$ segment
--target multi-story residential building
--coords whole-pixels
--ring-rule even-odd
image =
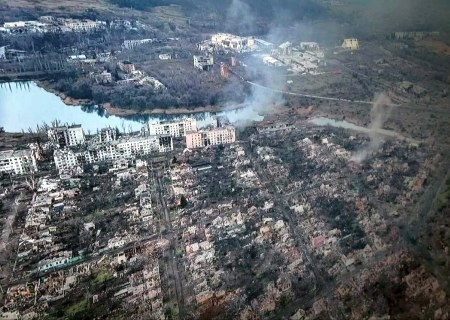
[[[89,146],[86,150],[76,151],[70,149],[60,150],[55,150],[54,155],[54,161],[57,169],[62,173],[75,172],[79,171],[84,164],[100,162],[101,161],[113,161],[123,159],[130,159],[155,152],[167,152],[173,150],[173,142],[171,136],[152,136],[148,137],[135,137],[98,144]]]
[[[105,129],[101,129],[99,137],[100,138],[100,142],[109,142],[117,140],[117,130],[112,128],[103,128]]]
[[[236,140],[235,132],[235,128],[230,126],[225,127],[221,127],[194,132],[190,132],[186,134],[186,146],[191,149],[204,147],[212,145],[216,145],[232,143]]]
[[[81,20],[77,19],[65,18],[58,18],[50,16],[44,16],[39,18],[39,21],[26,21],[4,22],[3,27],[7,32],[14,33],[41,32],[85,32],[105,28],[107,23],[104,21],[94,21],[86,19]]]
[[[186,118],[179,121],[164,123],[146,124],[142,129],[142,134],[150,136],[159,136],[168,135],[175,138],[180,137],[184,137],[187,132],[197,131],[197,122],[195,118]]]
[[[87,20],[69,19],[63,19],[62,22],[64,26],[72,30],[73,31],[88,31],[97,29],[106,26],[106,22],[102,21],[94,21],[86,19]]]
[[[62,173],[73,172],[80,170],[81,168],[80,162],[79,162],[77,154],[73,150],[67,149],[61,150],[63,149],[58,149],[54,151],[54,159],[55,165],[58,171]]]
[[[132,157],[138,155],[148,154],[154,152],[165,152],[173,150],[173,142],[171,136],[150,136],[148,137],[134,137],[119,141],[120,142],[116,145],[117,151],[123,157]]]
[[[84,132],[81,125],[75,125],[71,126],[65,126],[53,128],[48,131],[48,135],[50,140],[61,148],[68,146],[68,147],[80,145],[85,143],[85,137]]]
[[[153,39],[142,39],[140,40],[124,40],[122,47],[126,49],[132,49],[144,44],[153,42],[155,40]]]
[[[29,173],[37,171],[36,161],[34,156],[32,150],[7,150],[0,152],[0,173],[2,173],[23,174]]]

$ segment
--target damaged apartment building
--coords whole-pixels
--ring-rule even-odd
[[[85,143],[85,137],[84,132],[81,125],[74,125],[70,126],[66,126],[56,127],[48,130],[48,136],[51,142],[52,142],[60,148],[76,146],[81,145]]]
[[[0,152],[0,173],[6,173],[19,175],[33,172],[37,171],[36,159],[34,154],[32,150],[7,150]]]
[[[193,59],[194,63],[194,67],[200,70],[207,71],[211,70],[213,68],[214,64],[214,59],[212,55],[208,55],[202,56],[194,55]]]
[[[202,42],[198,44],[198,49],[205,52],[226,51],[242,52],[246,52],[254,50],[255,46],[255,39],[252,37],[243,37],[236,35],[225,33],[218,33],[213,35],[212,35],[211,39]]]
[[[265,55],[263,58],[264,63],[275,66],[286,66],[291,71],[295,73],[302,73],[317,74],[319,67],[325,65],[324,57],[324,53],[316,42],[301,42],[299,46],[295,46],[290,42],[284,42],[275,50],[273,50],[271,56]]]
[[[145,124],[141,130],[142,135],[147,136],[153,136],[166,135],[170,136],[174,138],[182,137],[186,136],[186,132],[197,131],[197,122],[195,118],[185,118],[179,121],[171,122],[156,123],[152,123]]]
[[[83,172],[82,168],[84,164],[90,164],[103,161],[112,162],[110,161],[131,160],[136,157],[158,152],[167,152],[173,150],[173,144],[172,137],[165,135],[140,136],[126,137],[116,140],[116,135],[113,129],[105,129],[100,132],[100,142],[93,142],[86,147],[57,149],[54,152],[54,159],[56,167],[61,174],[66,173],[70,174]]]
[[[235,128],[231,126],[225,126],[223,127],[209,128],[202,130],[186,133],[186,144],[187,148],[191,149],[200,148],[208,146],[215,145],[227,144],[235,142],[236,140]]]
[[[217,121],[217,127],[211,127],[199,130],[197,126],[197,120],[194,118],[185,118],[177,121],[161,123],[147,124],[141,129],[141,134],[144,136],[169,136],[173,138],[178,138],[185,137],[185,142],[188,149],[202,148],[208,146],[226,144],[235,142],[236,139],[235,128],[226,123],[222,124],[220,120]]]

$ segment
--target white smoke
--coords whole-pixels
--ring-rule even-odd
[[[380,132],[384,124],[388,119],[390,115],[392,103],[389,97],[384,94],[379,94],[376,98],[371,111],[371,122],[369,128],[370,143],[364,148],[352,156],[351,160],[360,163],[364,161],[380,148],[383,142],[383,134]]]
[[[249,34],[253,32],[256,20],[249,5],[241,0],[233,0],[230,6],[227,11],[226,22],[227,20],[227,28],[236,30],[236,28],[240,32],[244,34]]]
[[[230,119],[230,122],[237,127],[244,128],[250,124],[255,121],[261,121],[264,117],[266,115],[270,114],[273,109],[277,106],[283,104],[282,94],[266,89],[262,87],[258,87],[254,86],[251,90],[251,94],[246,98],[243,104],[243,108],[237,109],[234,113]]]
[[[237,127],[246,127],[254,121],[261,121],[265,115],[269,114],[274,108],[274,107],[283,103],[282,95],[278,90],[283,90],[285,87],[285,82],[276,69],[263,64],[262,58],[254,56],[251,61],[246,61],[247,67],[247,71],[253,74],[252,78],[258,84],[248,83],[250,91],[247,95],[243,103],[243,107],[233,112],[232,118],[229,116],[231,122]],[[238,32],[241,35],[254,35],[257,19],[253,13],[249,5],[242,0],[233,0],[227,12],[227,17],[228,25]],[[284,41],[280,32],[272,26],[266,37],[266,38],[275,43]],[[234,106],[229,105],[228,109],[235,109]]]

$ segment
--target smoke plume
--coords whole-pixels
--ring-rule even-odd
[[[380,148],[383,142],[383,136],[381,130],[384,124],[390,116],[391,104],[391,99],[384,94],[379,94],[376,98],[371,111],[371,122],[369,128],[369,133],[370,141],[368,145],[364,148],[356,153],[352,158],[353,161],[360,163],[364,161]]]
[[[285,82],[279,71],[276,68],[265,65],[260,56],[253,56],[245,61],[247,74],[252,74],[251,78],[256,79],[257,83],[249,82],[246,84],[247,90],[243,91],[245,97],[243,107],[235,112],[230,121],[237,127],[247,127],[251,122],[262,120],[263,116],[271,112],[274,107],[283,103],[283,98],[281,93],[276,90],[281,90],[285,89]],[[257,18],[253,13],[249,5],[242,0],[233,0],[228,10],[228,20],[233,26],[239,35],[252,35]],[[280,43],[287,40],[281,38],[286,34],[281,34],[275,26],[271,26],[269,31],[264,37],[274,43]],[[228,107],[234,109],[230,104]],[[237,86],[232,86],[237,89]]]
[[[242,34],[250,34],[254,32],[254,28],[256,20],[256,17],[252,14],[252,10],[248,4],[241,0],[233,0],[227,11],[226,19],[227,23],[227,29],[238,30]]]

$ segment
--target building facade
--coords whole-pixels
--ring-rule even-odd
[[[65,126],[53,128],[48,131],[48,136],[51,141],[56,144],[61,148],[74,146],[81,145],[85,143],[85,137],[84,132],[81,125],[75,125],[71,126]]]
[[[147,124],[142,128],[142,132],[144,135],[155,136],[159,136],[166,135],[170,136],[174,138],[180,137],[184,137],[187,132],[197,131],[197,123],[196,119],[192,118],[187,118],[182,120],[174,122],[166,123]]]
[[[125,140],[121,140],[116,146],[116,149],[120,156],[128,158],[133,156],[149,154],[153,152],[167,152],[173,150],[173,142],[171,136],[150,136],[148,137],[133,137]]]
[[[359,42],[357,39],[353,38],[348,38],[350,39],[344,39],[342,46],[342,48],[353,51],[354,50],[359,50]]]
[[[186,145],[188,149],[200,148],[212,145],[218,145],[232,143],[236,141],[235,128],[230,126],[226,127],[222,127],[206,130],[202,130],[195,132],[190,132],[186,134]]]
[[[30,173],[37,171],[37,167],[35,158],[31,150],[7,150],[0,152],[0,173],[9,173],[18,175]]]
[[[250,50],[255,46],[255,42],[254,38],[250,37],[243,37],[235,35],[224,33],[219,33],[212,36],[211,41],[214,45],[222,47],[222,48],[232,50],[238,52]]]
[[[61,150],[63,149],[58,149],[54,151],[54,162],[57,169],[60,173],[72,173],[76,172],[81,171],[81,165],[79,159],[79,154],[75,153],[73,150],[67,149]]]
[[[119,62],[117,65],[120,70],[126,73],[132,73],[136,71],[136,66],[132,63],[128,61],[123,61],[125,62]]]
[[[103,128],[105,129],[101,129],[99,137],[100,138],[100,142],[109,142],[117,140],[117,130],[112,128]]]
[[[134,159],[135,157],[158,152],[167,152],[173,150],[173,142],[171,136],[151,136],[149,137],[134,137],[126,139],[93,145],[84,150],[76,151],[70,149],[60,150],[55,150],[54,155],[54,160],[56,168],[62,173],[72,173],[82,171],[83,164],[90,164],[105,161],[109,162],[124,159]]]
[[[212,55],[200,56],[194,55],[193,60],[194,58],[194,67],[201,70],[206,71],[208,71],[213,68],[214,63],[214,59]]]

